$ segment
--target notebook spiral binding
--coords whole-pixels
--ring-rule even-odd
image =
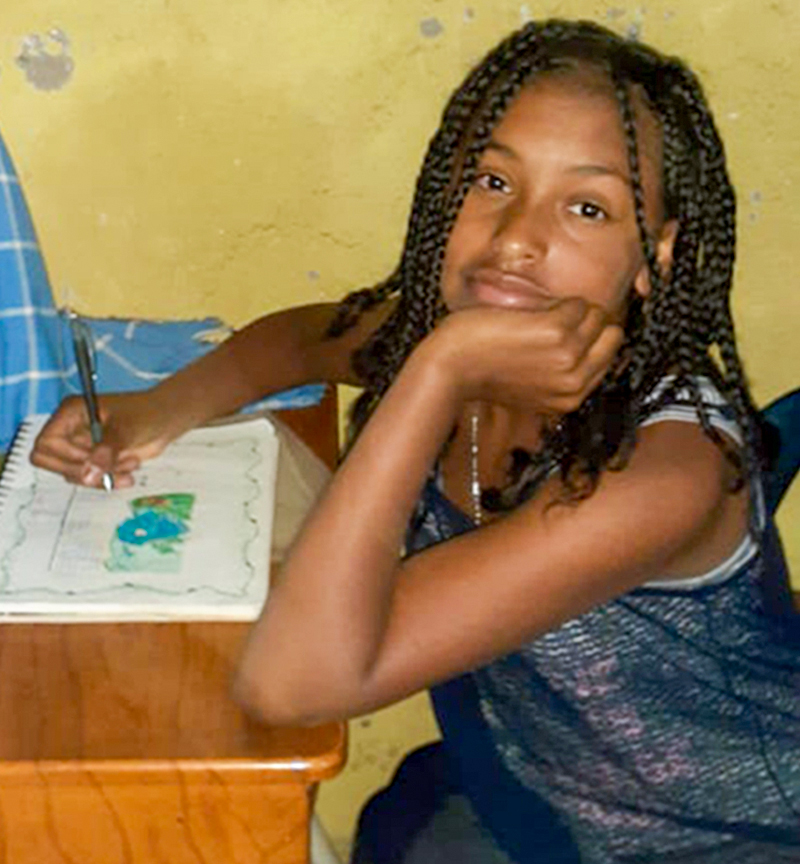
[[[28,450],[28,442],[30,435],[34,433],[35,425],[29,420],[25,420],[20,425],[12,441],[11,448],[5,457],[0,475],[0,515],[5,503],[12,491],[17,485],[17,479],[20,472],[25,466],[26,454]]]

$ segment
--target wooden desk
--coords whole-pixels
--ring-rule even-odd
[[[249,624],[198,623],[8,624],[0,626],[0,860],[5,864],[296,864],[307,862],[309,821],[316,783],[337,773],[345,761],[346,733],[342,723],[307,729],[268,728],[251,723],[228,698],[230,678]],[[335,398],[330,396],[320,408],[280,414],[328,461],[335,457]]]

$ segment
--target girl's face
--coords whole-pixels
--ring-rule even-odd
[[[481,158],[475,182],[468,193],[450,234],[444,261],[441,286],[444,302],[450,311],[482,305],[533,310],[545,309],[561,298],[580,297],[607,310],[613,321],[623,321],[631,288],[643,296],[649,292],[649,281],[636,223],[626,144],[618,106],[610,85],[593,72],[579,71],[569,74],[547,74],[523,90],[504,115]],[[648,228],[656,242],[657,257],[663,269],[669,267],[676,223],[664,224],[662,210],[660,136],[657,124],[640,100],[635,100],[638,146]]]

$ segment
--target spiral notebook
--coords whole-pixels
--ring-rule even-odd
[[[279,441],[272,425],[265,417],[193,430],[169,446],[162,455],[141,465],[132,488],[107,492],[68,484],[61,476],[33,467],[28,459],[36,437],[46,418],[34,417],[22,425],[0,477],[0,620],[252,620],[258,615],[267,593]]]

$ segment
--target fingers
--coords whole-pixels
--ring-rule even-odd
[[[117,459],[108,445],[100,445],[96,450],[78,449],[69,459],[63,454],[70,449],[59,445],[51,448],[37,446],[31,456],[32,463],[40,468],[60,474],[69,482],[79,485],[101,488],[103,484],[103,475],[107,473],[112,476],[115,488],[127,488],[133,484],[133,473],[140,467],[141,461],[138,457],[128,455]]]
[[[586,304],[583,315],[577,327],[577,331],[590,348],[595,342],[612,324],[606,312],[600,307],[594,305]]]
[[[611,324],[604,310],[579,298],[571,298],[562,302],[545,314],[551,318],[549,322],[553,371],[570,375],[577,372],[576,378],[580,378],[586,364],[593,367],[587,370],[591,375],[595,363],[603,361],[609,351],[608,362],[613,358],[613,354],[619,346],[617,333],[621,332],[619,327]]]
[[[552,310],[556,326],[561,326],[564,337],[574,337],[575,349],[580,352],[576,357],[576,361],[581,360],[604,330],[609,326],[610,322],[605,310],[598,306],[589,303],[581,298],[569,298],[559,302]]]
[[[35,443],[31,458],[32,463],[38,467],[57,472],[62,474],[73,482],[78,482],[81,467],[88,458],[92,446],[85,409],[79,401],[68,398],[45,425]]]
[[[112,443],[104,440],[90,453],[89,462],[103,472],[118,472],[129,473],[137,469],[141,462],[140,458],[133,454],[121,454]]]
[[[514,406],[527,405],[544,414],[562,414],[574,411],[600,382],[612,363],[623,341],[623,330],[610,320],[606,310],[579,297],[555,301],[545,310],[514,310],[484,307],[459,311],[452,314],[439,333],[449,324],[446,358],[449,372],[466,398],[486,399]]]
[[[556,301],[544,314],[551,315],[567,329],[575,330],[588,319],[594,320],[593,312],[602,312],[599,307],[592,305],[582,298],[578,297],[572,297]]]
[[[142,461],[158,455],[171,439],[168,432],[171,405],[166,409],[154,403],[148,393],[104,394],[99,398],[99,411],[102,424],[102,440],[96,447],[92,442],[86,408],[83,400],[76,397],[66,399],[44,426],[34,445],[31,460],[37,467],[59,473],[70,483],[102,488],[104,476],[111,474],[116,488],[126,488],[133,484],[133,473],[139,468]]]
[[[597,387],[615,359],[624,341],[625,336],[623,328],[617,324],[606,324],[590,346],[586,356],[585,362],[588,379],[586,390],[587,395]]]
[[[599,385],[612,363],[624,340],[624,330],[617,324],[611,322],[605,310],[580,298],[570,298],[560,302],[545,314],[551,317],[551,324],[554,328],[552,348],[548,358],[542,358],[540,370],[550,369],[543,379],[550,394],[543,402],[546,411],[556,413],[569,413],[577,409],[589,394]]]
[[[84,461],[66,461],[58,457],[51,456],[45,453],[35,452],[31,456],[31,461],[36,467],[56,473],[61,474],[64,478],[70,482],[78,484],[82,482],[81,479],[82,473],[85,463]]]
[[[105,475],[108,474],[113,478],[113,489],[119,489],[128,488],[132,486],[134,482],[134,478],[131,472],[119,469],[114,471],[105,471],[101,468],[91,463],[86,463],[78,481],[80,485],[96,488],[104,488],[103,480]]]
[[[78,465],[84,462],[91,451],[91,441],[77,441],[43,433],[37,441],[31,458],[33,463],[39,467],[49,467],[54,464]]]
[[[102,488],[104,474],[111,474],[116,487],[124,488],[133,483],[132,473],[141,465],[138,455],[122,452],[107,411],[101,411],[101,415],[108,424],[104,432],[104,441],[96,447],[92,443],[85,407],[82,400],[68,398],[48,421],[37,438],[31,456],[31,462],[37,467],[60,474],[71,483]]]
[[[575,366],[563,377],[565,388],[560,408],[566,413],[576,410],[588,395],[599,385],[611,366],[624,340],[624,331],[618,324],[609,324],[603,316],[598,316],[595,321],[589,322],[578,340],[577,354],[574,359]]]

